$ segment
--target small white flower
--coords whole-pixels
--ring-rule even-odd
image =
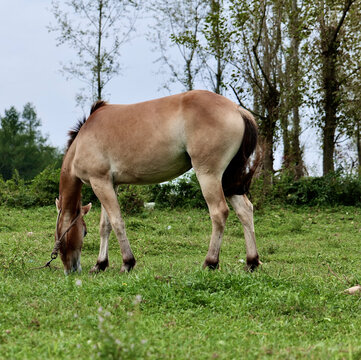
[[[244,259],[240,259],[239,262],[241,263],[245,263],[245,260]]]
[[[102,323],[104,322],[104,318],[102,316],[98,316],[99,322]]]
[[[171,225],[168,225],[167,230],[170,230],[172,228]]]
[[[31,231],[27,233],[27,236],[30,237],[33,235],[33,232]]]
[[[75,283],[77,286],[82,286],[82,280],[78,279],[77,279]]]
[[[74,316],[74,318],[78,318],[78,314],[75,313]]]
[[[116,339],[115,342],[117,345],[121,345],[121,341],[118,339]]]
[[[147,343],[149,341],[146,339],[142,339],[141,341],[141,345],[142,343],[143,345]]]
[[[139,295],[136,295],[134,300],[133,301],[133,305],[136,305],[142,302],[142,296],[138,294]]]
[[[108,311],[106,312],[105,312],[104,316],[106,317],[110,317],[111,315],[112,314]]]
[[[100,314],[103,310],[104,309],[100,306],[98,309],[98,311]]]

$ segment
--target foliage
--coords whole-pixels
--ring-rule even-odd
[[[134,214],[141,213],[144,209],[144,202],[147,202],[149,197],[148,188],[134,185],[121,185],[118,189],[118,200],[120,204],[122,212],[129,215]]]
[[[194,172],[193,171],[175,180],[150,187],[153,199],[156,203],[157,207],[165,207],[169,208],[184,207],[203,208],[207,206],[202,195],[198,181]]]
[[[282,174],[273,179],[273,185],[266,195],[263,190],[262,178],[257,179],[254,183],[251,189],[252,200],[256,206],[264,206],[264,202],[270,203],[298,205],[315,206],[333,206],[337,205],[354,206],[361,206],[361,178],[349,175],[344,175],[340,173],[331,173],[322,177],[304,177],[294,181],[293,175]]]
[[[60,155],[57,149],[47,144],[47,138],[42,135],[40,131],[41,122],[37,115],[35,107],[30,103],[26,103],[22,113],[18,112],[14,106],[5,110],[5,115],[0,117],[0,174],[5,180],[9,180],[12,176],[15,169],[18,171],[20,176],[26,180],[31,179],[46,167],[51,164],[55,164],[59,165],[60,159]]]
[[[333,206],[337,205],[354,206],[361,206],[361,178],[339,172],[329,174],[323,177],[304,177],[294,181],[294,175],[283,172],[273,178],[272,186],[265,193],[264,180],[262,176],[254,179],[249,196],[256,208],[262,208],[268,204],[314,206]],[[192,171],[181,177],[163,184],[143,186],[129,185],[121,185],[118,189],[118,199],[123,214],[130,215],[144,212],[144,202],[155,202],[157,208],[207,208],[195,173]],[[58,197],[59,187],[60,170],[49,166],[31,181],[24,181],[16,170],[12,178],[6,181],[0,177],[0,203],[12,207],[27,207],[53,205],[56,197]],[[100,204],[89,185],[84,185],[82,191],[82,200],[84,204],[90,202],[94,204]]]
[[[164,87],[170,90],[169,83],[179,82],[185,90],[193,90],[195,87],[195,82],[203,68],[203,61],[199,58],[198,54],[202,25],[205,19],[207,3],[201,0],[173,0],[165,2],[161,0],[150,0],[148,7],[154,17],[155,23],[151,28],[151,34],[147,35],[155,44],[160,53],[158,61],[170,71],[170,79],[165,82]],[[180,56],[181,61],[178,60],[178,56],[172,55],[173,50],[176,50]]]
[[[361,162],[361,144],[359,107],[360,89],[360,68],[359,64],[361,39],[360,0],[310,1],[289,0],[285,1],[275,0],[215,0],[204,2],[197,0],[174,0],[165,2],[152,0],[151,7],[156,18],[156,24],[153,28],[153,41],[157,44],[161,61],[171,70],[167,87],[176,80],[189,90],[201,86],[216,92],[227,93],[236,98],[240,105],[250,109],[257,116],[264,153],[264,171],[271,178],[274,168],[273,160],[275,148],[281,140],[283,144],[283,167],[294,172],[294,177],[299,178],[305,174],[303,160],[303,145],[300,138],[306,128],[311,137],[321,136],[323,144],[324,173],[334,169],[335,155],[335,145],[346,142],[358,143],[358,162]],[[173,55],[178,52],[178,59]]]
[[[5,359],[89,359],[93,358],[150,359],[342,359],[359,359],[361,352],[360,297],[343,294],[344,289],[361,281],[361,259],[358,253],[361,209],[349,207],[325,208],[266,207],[255,213],[255,227],[258,247],[263,265],[255,274],[243,271],[245,255],[241,226],[233,211],[228,218],[221,256],[221,269],[216,271],[201,271],[201,264],[206,254],[211,228],[208,212],[204,210],[156,210],[126,219],[127,233],[138,262],[131,274],[119,274],[121,260],[118,244],[112,233],[110,240],[110,268],[105,272],[94,276],[87,273],[98,257],[100,208],[92,209],[86,218],[88,232],[82,252],[83,273],[65,277],[61,268],[29,270],[48,261],[54,240],[56,213],[55,206],[25,210],[0,207],[0,337],[1,357]],[[57,259],[54,266],[61,267],[61,261]]]

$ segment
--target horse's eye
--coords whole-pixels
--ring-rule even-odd
[[[87,231],[84,227],[84,232],[83,237],[85,237],[87,235]]]

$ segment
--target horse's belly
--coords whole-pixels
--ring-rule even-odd
[[[147,161],[141,160],[133,159],[132,164],[119,162],[118,166],[112,166],[112,171],[114,182],[117,184],[154,184],[170,180],[179,176],[189,170],[192,166],[188,154],[184,153],[176,157],[164,157],[160,159],[155,157],[149,156]]]

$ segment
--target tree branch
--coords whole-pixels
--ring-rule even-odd
[[[345,7],[344,7],[342,15],[336,28],[334,33],[333,38],[331,43],[333,43],[335,42],[343,24],[347,14],[350,9],[350,8],[352,5],[356,0],[346,0]]]
[[[230,84],[231,85],[229,85],[234,93],[235,97],[236,95],[237,100],[242,107],[248,111],[253,115],[260,118],[260,119],[264,120],[267,118],[253,111],[245,106],[242,102],[235,88]]]

